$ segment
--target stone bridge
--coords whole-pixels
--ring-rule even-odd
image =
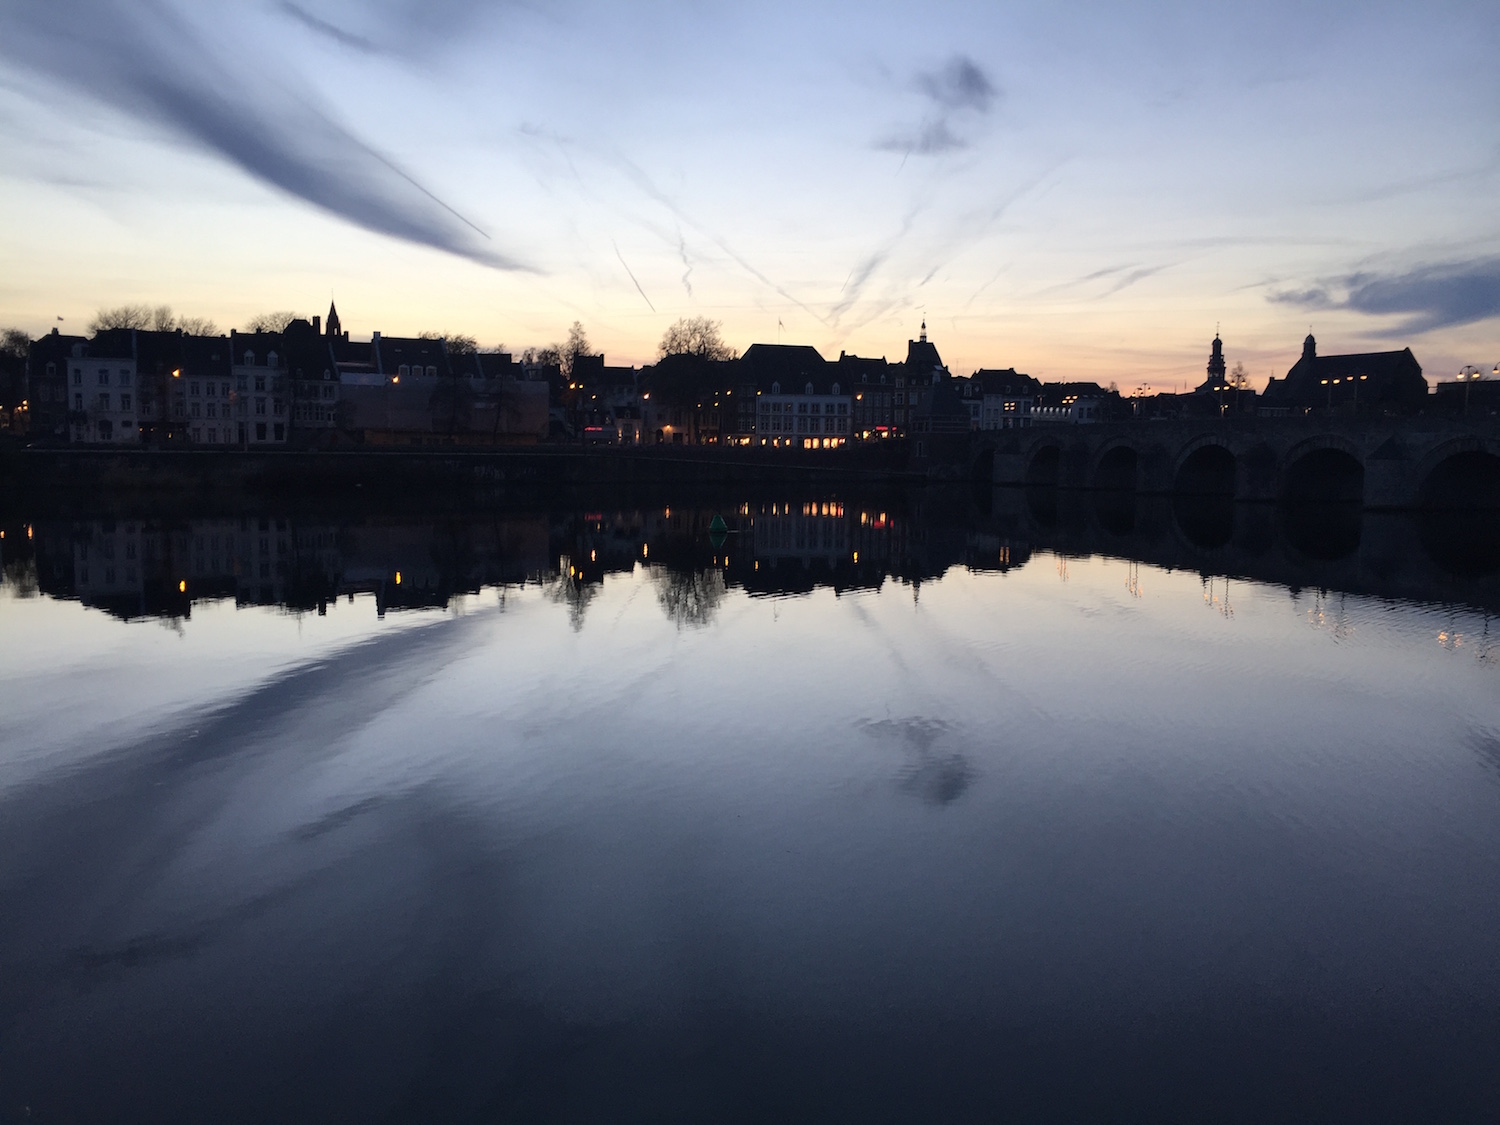
[[[1221,496],[1246,501],[1357,502],[1370,509],[1408,509],[1422,507],[1500,507],[1500,419],[1230,418],[1218,421],[1152,421],[1039,427],[973,434],[974,472],[999,484],[1173,495]]]

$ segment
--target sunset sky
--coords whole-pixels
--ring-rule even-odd
[[[732,346],[778,340],[899,359],[922,318],[953,372],[1009,365],[1047,379],[1085,378],[1165,389],[1200,382],[1215,327],[1258,386],[1293,363],[1310,326],[1324,352],[1412,347],[1431,381],[1500,360],[1500,5],[1456,4],[899,4],[406,0],[3,0],[0,20],[0,325],[81,332],[98,306],[161,301],[229,328],[271,308],[324,313],[332,295],[353,334],[458,331],[513,348],[561,340],[576,318],[613,363],[648,362],[666,325],[686,314],[719,319]]]

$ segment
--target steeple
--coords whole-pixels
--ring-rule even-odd
[[[921,324],[919,339],[920,342],[927,342],[927,331],[924,317]]]
[[[335,304],[331,300],[326,327],[326,334],[330,337],[336,337],[341,335],[341,326]]]
[[[1316,344],[1314,336],[1310,332],[1305,339],[1303,349],[1303,360],[1309,360],[1316,358]]]
[[[1210,382],[1222,383],[1226,373],[1226,365],[1222,349],[1222,342],[1217,332],[1211,346],[1211,355],[1207,365],[1207,373]]]

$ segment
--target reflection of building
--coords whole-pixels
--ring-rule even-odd
[[[850,558],[849,522],[841,502],[772,504],[769,512],[763,511],[752,517],[752,541],[755,560],[774,565],[784,560],[793,559],[806,566],[816,560],[832,568]]]

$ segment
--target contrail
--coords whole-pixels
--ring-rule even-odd
[[[646,302],[653,313],[656,311],[652,303],[620,252],[617,243],[612,241],[616,255],[640,294]]]

